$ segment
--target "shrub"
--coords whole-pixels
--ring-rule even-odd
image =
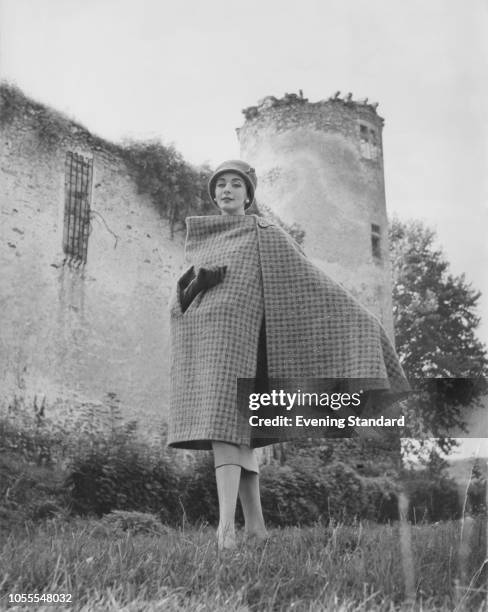
[[[487,501],[487,485],[486,470],[481,459],[476,459],[473,465],[467,493],[467,502],[466,506],[469,513],[486,516],[487,510],[486,499]]]
[[[15,397],[0,419],[0,477],[0,514],[13,522],[46,517],[67,512],[102,515],[114,509],[157,512],[165,522],[171,522],[181,513],[174,490],[177,486],[177,471],[161,447],[138,439],[136,422],[123,423],[115,394],[109,392],[106,404],[101,406],[86,405],[78,409],[75,415],[66,407],[64,420],[48,417],[44,401],[30,406],[21,399]]]
[[[73,458],[69,467],[69,474],[65,483],[69,490],[73,511],[82,514],[94,513],[99,516],[115,510],[128,510],[158,513],[163,521],[170,523],[174,521],[179,509],[177,505],[177,473],[166,457],[156,453],[142,443],[137,441],[132,432],[125,430],[117,430],[106,436],[101,435],[92,445]]]
[[[123,423],[116,396],[109,393],[105,406],[84,406],[70,422],[47,418],[44,403],[28,406],[17,398],[0,420],[1,447],[0,460],[0,517],[8,523],[30,519],[40,519],[67,513],[104,515],[121,511],[127,517],[136,512],[157,516],[165,524],[175,524],[181,521],[216,524],[218,520],[218,500],[212,454],[197,452],[193,461],[181,462],[177,451],[163,450],[164,439],[151,443],[138,437],[137,422]],[[305,449],[292,455],[287,465],[271,465],[263,467],[260,478],[263,510],[269,526],[308,525],[318,520],[350,523],[358,518],[383,522],[397,519],[397,483],[387,474],[379,476],[372,467],[359,472],[337,454],[331,454],[319,449]],[[455,483],[444,476],[424,470],[406,474],[407,491],[410,497],[410,521],[437,521],[458,517],[461,510]],[[481,512],[486,483],[481,473],[471,484],[469,493],[472,509]],[[242,522],[242,514],[238,506],[237,522]]]
[[[7,529],[31,519],[39,519],[65,514],[68,510],[68,503],[63,485],[64,474],[62,464],[70,446],[70,438],[64,424],[49,421],[45,415],[45,401],[39,402],[34,398],[33,404],[29,405],[21,398],[15,397],[0,414],[0,506],[1,526]]]
[[[197,523],[201,524],[205,523],[216,524],[218,521],[218,499],[213,458],[211,452],[203,453],[199,452],[195,462],[180,474],[179,498],[181,505],[180,512],[184,512],[185,519],[192,523]]]
[[[406,486],[409,497],[409,504],[408,519],[412,522],[416,523],[423,522],[434,522],[452,519],[458,519],[462,513],[462,509],[457,487],[454,481],[446,477],[434,478],[424,470],[416,474],[410,474],[406,482]]]
[[[315,508],[313,514],[327,522],[331,520],[348,523],[358,519],[368,519],[380,522],[398,519],[397,500],[397,487],[392,479],[385,476],[381,477],[366,477],[361,475],[352,467],[341,461],[335,461],[328,463],[322,463],[312,456],[300,456],[294,458],[289,464],[297,476],[301,487],[301,496]]]
[[[380,523],[398,520],[399,516],[398,507],[398,486],[389,478],[385,476],[383,477],[371,477],[363,478],[363,482],[365,486],[366,503],[362,513],[362,517]]]
[[[69,430],[64,423],[47,418],[45,400],[38,401],[35,396],[32,405],[28,404],[22,397],[14,397],[0,417],[0,452],[14,453],[23,458],[28,463],[33,463],[37,465],[52,466],[61,462],[67,456],[72,442]]]
[[[309,525],[320,518],[320,510],[314,499],[321,496],[315,493],[314,488],[319,485],[317,480],[310,474],[296,470],[289,466],[267,466],[262,470],[261,479],[261,492],[263,512],[267,522],[270,526]]]
[[[468,499],[467,506],[470,513],[477,515],[486,515],[487,511],[486,501],[487,497],[486,492],[487,484],[485,479],[484,481],[478,480],[473,480],[470,484],[468,490]]]
[[[347,522],[362,516],[362,512],[366,505],[366,496],[364,483],[358,473],[351,467],[341,462],[335,462],[324,469],[324,482],[327,493],[327,502],[328,518],[336,521]]]
[[[165,531],[161,522],[155,514],[133,511],[128,511],[114,510],[104,516],[100,523],[110,529],[124,531],[129,531],[135,534],[160,534]]]

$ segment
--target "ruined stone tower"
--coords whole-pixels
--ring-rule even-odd
[[[245,124],[237,130],[240,143],[241,157],[255,167],[258,175],[258,202],[264,204],[288,224],[296,223],[306,232],[303,245],[308,256],[332,277],[346,287],[382,321],[388,333],[393,337],[390,267],[388,253],[388,234],[384,182],[382,139],[383,120],[376,112],[377,104],[369,104],[366,100],[354,101],[349,93],[343,100],[338,93],[327,100],[311,103],[301,94],[286,94],[281,100],[269,95],[254,106],[244,109]]]

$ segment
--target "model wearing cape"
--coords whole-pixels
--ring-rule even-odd
[[[218,215],[187,218],[186,259],[193,271],[206,266],[227,266],[223,282],[198,295],[183,314],[176,290],[170,305],[171,329],[171,389],[168,444],[180,448],[210,449],[212,439],[254,447],[268,444],[274,441],[254,436],[247,417],[236,405],[238,378],[252,379],[258,375],[258,364],[266,363],[268,377],[273,380],[330,379],[354,382],[364,390],[377,390],[393,400],[405,394],[409,387],[395,351],[380,322],[345,289],[310,262],[290,236],[269,220],[255,215]],[[275,441],[286,439],[287,431],[280,431]],[[264,346],[267,353],[258,359],[258,348]],[[265,343],[262,338],[265,320]]]

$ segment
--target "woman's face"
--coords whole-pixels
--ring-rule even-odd
[[[246,201],[248,197],[245,182],[239,175],[233,172],[225,172],[218,177],[215,184],[215,196],[216,202],[223,215],[244,215]]]

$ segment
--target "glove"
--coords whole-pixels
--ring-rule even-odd
[[[180,301],[182,312],[185,312],[198,294],[209,289],[223,281],[226,272],[227,266],[210,266],[208,267],[203,267],[198,270],[197,274],[189,283],[185,288],[180,285]]]

